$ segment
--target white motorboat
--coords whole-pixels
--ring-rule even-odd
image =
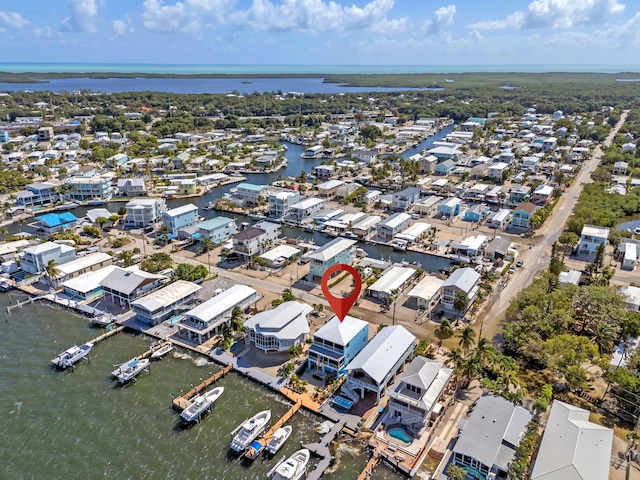
[[[254,416],[246,421],[238,427],[237,432],[232,441],[230,447],[235,452],[240,453],[244,452],[254,439],[263,431],[271,417],[271,410],[266,410],[258,413]]]
[[[633,233],[637,235],[640,235],[640,227],[636,227],[635,229],[634,227]]]
[[[201,416],[205,411],[209,410],[215,401],[221,396],[224,391],[224,387],[217,387],[210,391],[201,395],[197,395],[183,412],[181,413],[180,418],[183,422],[188,423],[199,420]]]
[[[301,449],[296,452],[277,468],[274,475],[273,480],[299,480],[305,474],[307,465],[310,458],[310,452],[306,449]]]
[[[274,434],[272,438],[266,446],[266,450],[269,454],[274,455],[278,452],[292,433],[292,426],[285,426],[278,429]]]
[[[97,326],[101,327],[105,327],[113,323],[114,319],[112,315],[108,314],[101,314],[103,315],[98,315],[90,318],[90,323]]]
[[[135,379],[137,375],[147,368],[151,360],[144,358],[139,360],[134,358],[129,361],[121,365],[115,370],[111,374],[116,377],[119,383],[124,384],[129,382]]]
[[[166,343],[155,350],[152,353],[150,358],[153,359],[158,359],[162,357],[168,353],[173,350],[173,346],[170,342],[166,342]]]
[[[89,354],[93,346],[93,343],[87,343],[80,346],[75,345],[71,347],[65,351],[61,353],[55,358],[51,361],[55,366],[59,368],[64,369],[71,367]]]

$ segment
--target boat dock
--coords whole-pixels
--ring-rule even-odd
[[[319,442],[304,445],[310,452],[321,458],[320,462],[316,465],[312,471],[307,475],[306,480],[319,480],[322,476],[327,468],[332,464],[333,460],[329,447],[331,443],[336,437],[342,429],[344,425],[338,422],[334,424],[332,428],[325,434]]]
[[[165,341],[156,345],[152,345],[149,349],[136,357],[134,358],[137,360],[141,360],[145,358],[149,357],[156,351],[162,348],[166,345],[172,343],[169,341]]]
[[[233,366],[229,365],[217,372],[212,376],[193,388],[185,394],[174,399],[172,404],[174,409],[180,412],[184,410],[188,405],[189,400],[194,396],[200,392],[214,383],[225,375],[232,370]]]
[[[370,478],[372,474],[374,467],[378,464],[380,457],[374,451],[374,455],[371,457],[358,477],[358,480],[366,480]]]
[[[252,443],[244,455],[248,460],[254,460],[263,450],[265,446],[269,443],[276,431],[286,423],[299,409],[302,405],[302,401],[298,401],[260,438]]]
[[[124,330],[126,326],[116,326],[114,323],[112,327],[108,327],[106,328],[106,332],[91,340],[89,342],[95,345],[96,344]]]

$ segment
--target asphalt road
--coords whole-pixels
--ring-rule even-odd
[[[591,175],[600,162],[603,154],[603,149],[599,146],[594,149],[592,157],[584,164],[582,169],[570,187],[566,189],[549,219],[539,230],[533,240],[531,248],[522,252],[519,258],[525,265],[517,269],[515,273],[510,275],[507,285],[501,290],[495,289],[487,302],[487,306],[478,316],[482,322],[477,322],[476,329],[482,328],[483,336],[493,339],[494,343],[500,343],[502,339],[500,334],[502,322],[511,299],[531,283],[537,274],[548,267],[551,254],[551,246],[556,242],[563,231],[566,223],[575,206],[584,185],[591,182]],[[616,134],[625,121],[629,111],[625,110],[621,115],[620,120],[612,130],[603,143],[605,147],[610,146]]]

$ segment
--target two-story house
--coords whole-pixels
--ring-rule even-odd
[[[276,218],[280,218],[288,214],[291,207],[300,201],[300,193],[296,190],[285,190],[281,191],[270,192],[268,196],[268,207],[270,216]]]
[[[162,213],[166,210],[165,198],[137,198],[128,202],[125,206],[126,211],[125,226],[128,228],[142,228],[150,225],[160,220]]]
[[[76,249],[67,245],[50,242],[46,242],[41,244],[23,249],[24,256],[20,263],[21,269],[25,272],[33,275],[44,272],[49,262],[52,260],[58,265],[72,261],[76,259]]]
[[[431,421],[435,421],[442,408],[437,410],[436,406],[447,390],[453,374],[453,369],[445,366],[441,363],[427,358],[418,356],[414,358],[402,375],[387,393],[389,400],[387,405],[388,413],[388,424],[400,424],[409,429],[415,437]]]
[[[372,392],[376,395],[376,405],[380,400],[380,398],[386,394],[387,386],[395,381],[397,373],[403,368],[406,361],[414,350],[416,337],[402,326],[396,325],[382,329],[356,356],[346,368],[348,373],[347,379],[341,390],[342,395],[355,403],[364,397],[367,391]]]
[[[478,283],[481,275],[472,268],[466,267],[457,269],[444,281],[442,286],[441,303],[444,309],[449,313],[464,316],[467,311],[458,311],[454,308],[454,304],[457,292],[463,292],[468,298],[468,303],[467,308],[471,305],[478,290]]]
[[[530,220],[532,216],[538,207],[530,202],[523,202],[515,207],[513,211],[512,217],[510,222],[510,226],[517,228],[528,229],[530,228]]]
[[[420,189],[413,187],[409,187],[394,193],[391,208],[392,211],[398,211],[403,212],[409,210],[414,203],[419,199],[420,195]]]
[[[147,194],[144,178],[137,177],[135,178],[119,178],[117,181],[118,195],[125,197],[130,197],[143,196]]]
[[[534,191],[531,198],[531,202],[539,206],[544,206],[552,200],[554,190],[552,186],[548,185],[540,184]]]
[[[510,189],[509,193],[508,204],[514,206],[524,202],[528,201],[530,197],[531,187],[523,185],[519,185],[521,186],[516,186]]]
[[[89,177],[91,178],[81,177],[72,177],[67,180],[67,185],[69,188],[68,196],[74,200],[83,201],[97,200],[104,201],[109,201],[113,194],[113,189],[112,184],[113,174],[109,173],[104,175]]]
[[[336,378],[346,374],[346,368],[355,357],[368,343],[368,332],[369,326],[368,322],[347,315],[341,322],[336,315],[315,333],[312,344],[308,351],[307,369],[312,375],[323,379],[328,376]]]
[[[333,179],[335,180],[329,180],[325,182],[321,183],[316,186],[318,192],[318,196],[322,198],[329,199],[336,197],[338,189],[346,183],[342,181]]]
[[[599,245],[606,244],[609,236],[610,230],[608,227],[604,227],[589,225],[584,225],[582,230],[578,249],[578,253],[581,254],[594,255]]]
[[[289,213],[289,217],[294,221],[300,223],[321,211],[325,205],[325,200],[318,198],[308,198],[290,206]]]
[[[233,250],[242,260],[249,260],[255,255],[259,255],[270,249],[276,243],[280,233],[280,225],[266,221],[262,221],[252,227],[241,231],[232,236],[233,246]]]
[[[198,214],[199,210],[197,206],[192,204],[187,204],[163,212],[163,225],[167,227],[172,235],[177,235],[179,230],[186,227],[191,226],[196,224],[198,220]]]
[[[308,276],[308,280],[313,281],[319,281],[327,270],[334,265],[339,264],[345,264],[352,265],[355,258],[355,253],[357,244],[356,240],[349,239],[338,237],[311,253],[307,255],[310,261],[310,270]]]
[[[379,222],[376,227],[377,236],[384,241],[391,241],[394,236],[406,229],[411,221],[411,215],[403,212],[398,212]]]
[[[37,182],[26,186],[24,190],[15,193],[15,201],[16,205],[27,206],[41,205],[54,203],[60,199],[60,196],[58,192],[58,185],[50,182]]]
[[[197,231],[197,238],[200,240],[210,240],[216,245],[229,239],[232,235],[236,233],[237,228],[235,220],[227,217],[219,216],[199,223],[194,226]]]

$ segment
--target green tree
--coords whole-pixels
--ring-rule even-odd
[[[458,343],[463,352],[466,353],[470,351],[473,345],[476,336],[475,332],[471,326],[467,325],[459,334],[459,341]]]
[[[453,464],[449,464],[446,471],[447,479],[450,480],[462,480],[466,477],[467,473],[466,469],[459,466]]]
[[[101,230],[104,226],[108,221],[108,219],[104,217],[101,216],[96,218],[95,222]]]
[[[140,265],[140,269],[147,272],[151,273],[155,273],[172,267],[173,262],[170,256],[167,253],[159,252],[155,253],[148,258],[143,261]]]
[[[457,290],[454,296],[453,303],[453,308],[456,310],[458,317],[462,317],[467,310],[469,306],[469,298],[466,292],[462,290]]]
[[[45,267],[45,274],[48,279],[52,282],[54,281],[56,277],[58,277],[61,273],[60,269],[58,267],[59,264],[53,259],[50,259]]]
[[[452,337],[454,333],[449,321],[445,318],[443,318],[440,323],[440,324],[434,331],[434,333],[439,340],[442,341]]]

